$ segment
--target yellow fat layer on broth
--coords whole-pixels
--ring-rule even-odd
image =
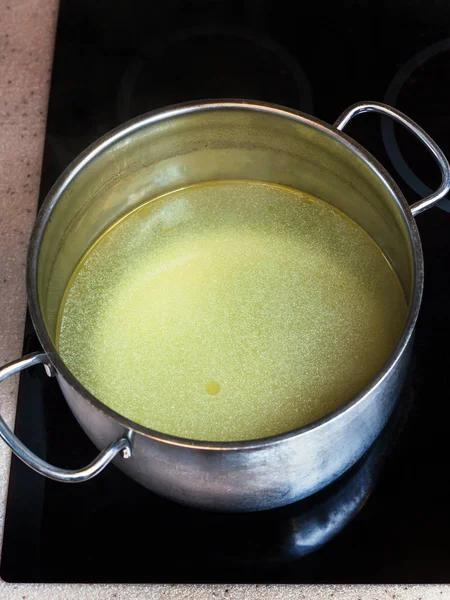
[[[110,408],[136,422],[164,433],[197,440],[228,441],[254,439],[285,432],[312,422],[347,402],[376,374],[392,350],[402,330],[408,308],[397,277],[377,245],[356,223],[323,201],[291,188],[246,181],[222,181],[188,187],[147,203],[119,221],[103,235],[80,262],[69,283],[61,310],[59,324],[59,351],[67,366],[86,388]]]

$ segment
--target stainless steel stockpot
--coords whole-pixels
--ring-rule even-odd
[[[56,376],[68,404],[84,431],[102,452],[88,467],[72,471],[52,466],[25,448],[0,417],[0,434],[15,454],[29,466],[49,478],[65,482],[80,482],[97,475],[112,459],[129,476],[155,492],[180,502],[209,509],[243,511],[269,509],[296,501],[321,489],[344,472],[361,457],[382,430],[399,396],[409,357],[413,333],[421,301],[423,282],[422,248],[414,217],[443,198],[450,188],[450,166],[440,149],[418,125],[396,110],[380,103],[366,102],[352,106],[331,126],[307,115],[286,108],[252,101],[218,101],[180,105],[144,115],[111,132],[82,153],[65,171],[52,188],[37,217],[30,244],[27,271],[28,304],[33,322],[43,350],[8,364],[0,370],[0,381],[32,365],[43,364],[50,376]],[[338,410],[306,427],[268,438],[234,443],[210,442],[183,439],[153,431],[135,423],[114,412],[87,391],[65,366],[55,346],[57,317],[64,290],[77,263],[101,232],[119,217],[150,198],[190,184],[217,179],[251,179],[283,184],[311,193],[338,207],[367,231],[384,251],[401,281],[409,307],[405,328],[392,354],[370,384]],[[385,114],[405,126],[422,141],[436,159],[442,172],[442,182],[437,192],[409,207],[401,192],[380,164],[364,149],[341,131],[354,116],[369,111]]]

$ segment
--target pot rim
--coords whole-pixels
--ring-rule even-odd
[[[177,446],[206,450],[228,450],[243,451],[280,443],[301,435],[306,435],[324,426],[330,422],[341,418],[356,405],[365,400],[384,380],[396,366],[412,336],[420,307],[423,288],[423,256],[420,238],[416,223],[409,206],[397,185],[381,164],[364,148],[343,132],[328,124],[305,113],[275,104],[251,100],[220,99],[183,103],[158,109],[132,119],[112,130],[89,146],[68,165],[51,188],[37,215],[28,248],[26,281],[28,305],[32,321],[39,340],[46,354],[60,376],[96,409],[120,424],[127,430],[132,430],[155,440]],[[299,428],[269,437],[231,442],[215,442],[187,439],[156,431],[134,422],[111,409],[88,391],[69,370],[58,353],[46,329],[38,298],[37,285],[38,258],[42,240],[47,224],[60,197],[82,169],[108,148],[132,133],[167,119],[198,112],[217,110],[240,110],[263,113],[289,119],[313,127],[342,144],[364,162],[378,177],[389,190],[394,198],[406,225],[413,251],[413,287],[407,317],[401,334],[392,352],[381,368],[365,387],[342,406],[318,420]]]

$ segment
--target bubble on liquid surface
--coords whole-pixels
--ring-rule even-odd
[[[218,382],[214,381],[209,381],[206,385],[206,392],[210,395],[216,395],[219,393],[220,389],[220,385]]]

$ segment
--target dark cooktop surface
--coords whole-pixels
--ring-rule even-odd
[[[354,468],[329,488],[308,499],[283,509],[250,515],[212,514],[176,505],[138,486],[112,466],[87,484],[67,485],[45,480],[13,458],[0,569],[0,577],[11,582],[306,582],[384,583],[389,582],[450,582],[450,490],[446,481],[450,454],[448,443],[449,404],[450,275],[450,200],[417,217],[424,249],[426,276],[424,300],[417,328],[413,365],[401,401],[379,440]],[[279,103],[333,122],[348,105],[360,100],[381,100],[396,106],[423,125],[447,153],[450,149],[450,7],[442,2],[373,1],[293,4],[278,0],[129,2],[62,0],[57,34],[41,189],[41,201],[61,171],[86,146],[111,128],[141,113],[176,102],[219,97],[249,98]],[[21,375],[16,428],[19,437],[42,457],[61,466],[75,468],[89,462],[97,452],[73,419],[55,381],[45,377],[42,367]],[[392,124],[372,115],[358,117],[347,130],[388,168],[411,203],[438,185],[438,170],[419,143]],[[25,352],[39,348],[29,321],[25,337]]]

